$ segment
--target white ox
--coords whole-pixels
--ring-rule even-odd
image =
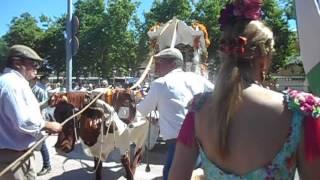
[[[105,161],[110,153],[112,151],[116,148],[119,148],[121,154],[124,155],[128,152],[130,144],[133,143],[139,148],[144,147],[145,142],[147,138],[148,126],[148,120],[142,116],[137,111],[134,121],[128,125],[121,120],[119,118],[113,107],[101,100],[97,100],[99,104],[103,107],[105,112],[106,112],[110,115],[106,115],[106,119],[102,120],[105,124],[106,127],[114,128],[114,132],[104,134],[102,133],[98,136],[97,143],[90,147],[86,145],[80,137],[81,143],[83,147],[85,153],[89,156],[100,158]],[[112,122],[116,126],[110,126]]]
[[[121,113],[115,111],[115,109],[104,101],[99,99],[81,114],[78,127],[76,122],[69,121],[65,124],[61,133],[59,133],[57,142],[55,146],[58,153],[59,152],[69,153],[73,150],[77,135],[79,134],[81,143],[86,154],[95,158],[95,164],[97,168],[96,179],[102,179],[102,166],[101,161],[98,161],[99,157],[102,161],[106,160],[110,152],[115,148],[119,148],[122,155],[121,160],[126,172],[128,179],[133,179],[135,168],[141,157],[148,130],[148,121],[137,113],[131,113],[135,110],[127,100],[131,100],[131,96],[129,96],[123,91],[117,95],[123,97],[123,106],[127,104],[129,105],[126,112],[126,107],[120,107],[120,109],[125,109]],[[82,106],[91,100],[85,93],[65,93],[67,94],[56,95],[57,103],[55,107],[54,117],[58,122],[62,122],[73,114],[75,107],[79,108],[80,110],[85,106]],[[127,151],[129,151],[130,143],[135,143],[137,149],[133,158],[128,157]],[[127,115],[134,119],[128,125],[121,120],[117,113],[122,114],[121,116]],[[132,158],[133,162],[129,162]]]

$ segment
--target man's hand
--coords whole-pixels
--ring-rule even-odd
[[[58,133],[62,131],[62,125],[60,123],[56,122],[46,122],[44,127],[44,131],[45,130],[49,133]]]

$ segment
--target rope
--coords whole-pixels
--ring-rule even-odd
[[[79,138],[78,140],[77,126],[76,121],[78,120],[75,118],[73,118],[74,130],[75,138],[75,142],[78,142]],[[74,109],[72,110],[73,112],[74,115]]]
[[[130,88],[131,90],[134,89],[142,83],[149,71],[150,71],[153,60],[153,56],[151,56],[147,66],[146,67],[143,73],[140,77],[138,81],[131,87]]]
[[[115,126],[114,119],[112,118],[114,115],[114,111],[112,111],[110,117],[110,124],[108,126],[106,131],[106,135],[103,135],[103,126],[106,122],[106,120],[103,120],[101,125],[100,136],[101,137],[100,142],[100,147],[99,158],[95,168],[92,170],[86,170],[87,173],[92,174],[96,172],[100,163],[102,158],[102,154],[104,139],[107,139],[111,125],[113,125],[114,142],[114,149],[116,149],[115,138]],[[79,159],[82,169],[83,168],[89,169],[87,164],[83,163],[81,159]],[[86,165],[86,167],[83,166]]]
[[[38,146],[45,140],[49,137],[49,133],[48,135],[44,135],[44,137],[43,137],[38,141],[27,151],[17,159],[14,161],[4,169],[0,172],[0,177],[6,173],[13,167],[28,156],[32,153],[37,146]],[[102,95],[107,91],[103,91],[95,97],[92,101],[81,110],[77,113],[69,117],[62,123],[60,124],[63,126],[69,121],[73,119],[75,117],[79,115],[85,111],[88,108]]]

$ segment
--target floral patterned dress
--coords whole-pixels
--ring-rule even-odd
[[[304,117],[312,116],[310,120],[318,122],[319,127],[318,132],[320,131],[320,99],[309,94],[293,90],[289,90],[284,93],[284,99],[287,104],[289,109],[293,111],[293,117],[290,129],[285,143],[272,161],[263,167],[257,168],[257,169],[242,176],[226,172],[221,169],[213,162],[208,159],[200,144],[194,134],[194,114],[199,110],[210,95],[210,93],[206,93],[194,99],[191,109],[187,115],[178,137],[178,141],[188,146],[191,146],[198,143],[200,155],[202,162],[202,167],[205,173],[205,177],[208,179],[238,180],[243,179],[249,180],[264,179],[269,180],[273,179],[282,180],[293,179],[296,171],[295,155],[298,147],[302,131],[303,124],[306,118]],[[310,155],[306,154],[307,157],[310,156],[314,158],[320,156],[320,152],[312,151]],[[315,138],[315,132],[308,136],[312,136],[320,143],[320,137],[318,133],[318,137]],[[316,149],[320,147],[314,147],[310,149]],[[307,99],[310,101],[306,103]],[[311,146],[307,144],[306,146]]]

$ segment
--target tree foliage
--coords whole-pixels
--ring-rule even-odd
[[[4,66],[6,62],[6,56],[8,48],[7,43],[2,39],[4,38],[0,38],[0,73],[4,67]]]
[[[211,71],[212,72],[216,71],[217,67],[220,63],[217,52],[219,45],[221,32],[219,27],[218,18],[219,18],[221,9],[223,8],[228,1],[229,0],[199,0],[199,2],[195,4],[195,9],[193,13],[192,14],[192,19],[193,19],[202,23],[206,25],[211,43],[207,50],[208,52],[209,67]]]
[[[14,44],[24,44],[34,48],[36,48],[38,43],[42,37],[43,36],[43,32],[37,24],[37,20],[28,13],[24,13],[19,16],[21,17],[14,17],[11,22],[10,25],[9,32],[4,36],[4,40],[7,42],[8,46],[10,46]]]
[[[164,23],[168,21],[174,17],[174,16],[178,18],[179,19],[186,21],[190,20],[190,17],[192,12],[192,8],[189,0],[155,0],[153,3],[149,12],[145,14],[146,24],[150,27],[155,24],[159,22],[160,23]]]
[[[211,42],[211,44],[208,48],[209,61],[211,65],[211,70],[215,71],[219,61],[217,53],[219,46],[220,33],[218,21],[220,11],[228,0],[200,0],[196,1],[188,0],[154,0],[150,10],[144,14],[145,19],[142,23],[136,12],[139,2],[131,0],[78,0],[74,5],[74,14],[79,18],[80,26],[76,35],[80,43],[80,47],[77,54],[73,59],[73,73],[75,76],[86,75],[95,75],[103,77],[109,77],[113,75],[113,70],[117,71],[118,75],[127,75],[130,70],[135,71],[139,66],[141,62],[149,58],[150,50],[148,46],[147,30],[157,22],[164,23],[173,18],[174,16],[190,25],[194,21],[198,21],[206,25]],[[50,18],[45,15],[41,15],[38,22],[36,18],[27,13],[23,13],[18,17],[14,17],[11,22],[9,30],[0,40],[0,59],[2,62],[6,49],[13,44],[25,44],[37,50],[41,56],[48,59],[48,66],[52,67],[57,74],[65,71],[65,41],[64,36],[66,15],[53,19]],[[284,66],[288,60],[298,55],[297,45],[297,36],[295,31],[293,33],[288,21],[295,20],[294,8],[294,4],[292,0],[264,0],[264,4],[263,8],[264,12],[263,19],[272,29],[276,38],[276,52],[274,56],[274,62],[272,66],[273,72]]]
[[[65,43],[64,34],[65,26],[64,28],[65,23],[65,19],[66,18],[63,17],[56,19],[48,28],[45,32],[45,37],[44,35],[40,42],[38,52],[47,60],[47,64],[46,65],[54,70],[55,70],[56,75],[59,76],[61,72],[64,72],[66,68],[65,53]]]
[[[293,56],[297,55],[297,47],[296,49],[297,37],[296,32],[292,32],[290,29],[288,20],[287,11],[280,7],[282,1],[270,0],[265,0],[263,8],[264,16],[264,20],[271,28],[274,34],[275,40],[275,53],[273,57],[272,72],[276,72],[287,63],[288,59]]]

